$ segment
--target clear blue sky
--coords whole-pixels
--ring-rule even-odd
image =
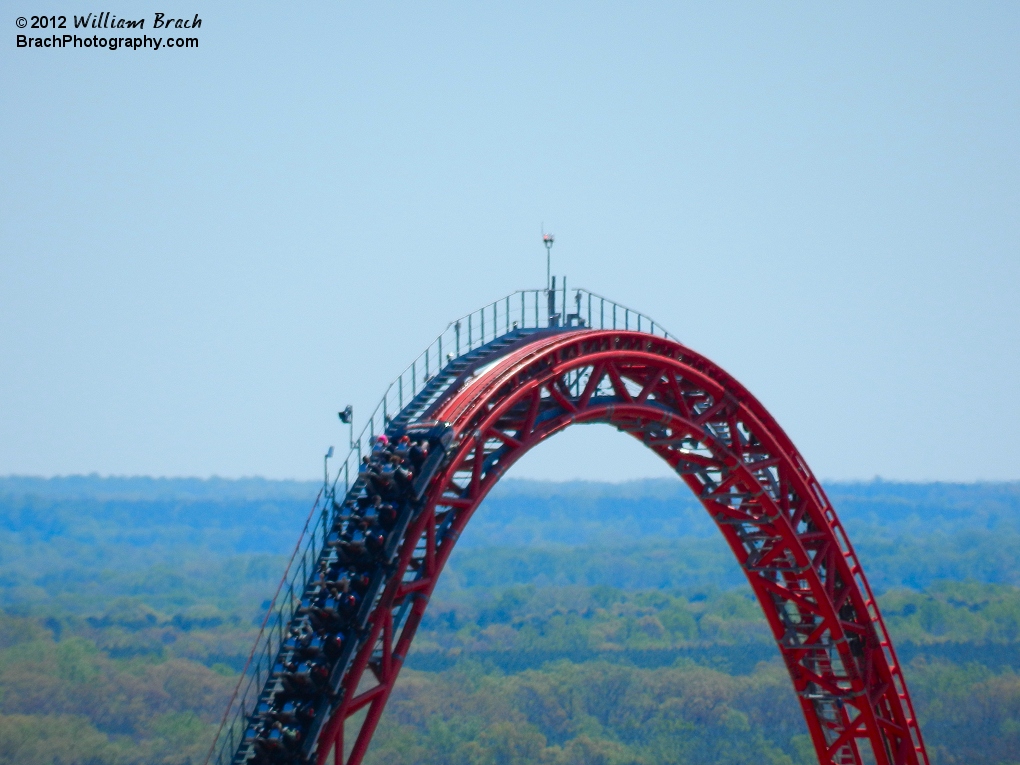
[[[770,408],[822,478],[1020,479],[1020,221],[1020,5],[1013,3],[561,3],[137,2],[61,8],[53,12],[112,11],[116,16],[201,15],[198,51],[17,50],[14,19],[41,9],[25,0],[5,3],[0,64],[0,472],[315,477],[325,447],[344,438],[334,413],[347,402],[366,413],[391,378],[453,318],[510,291],[545,281],[540,225],[557,234],[554,272],[644,311],[739,378]],[[625,478],[659,473],[655,462],[619,435],[590,428],[549,444],[514,470],[520,476]]]

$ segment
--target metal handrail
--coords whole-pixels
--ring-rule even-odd
[[[633,330],[672,339],[677,339],[645,314],[579,287],[568,291],[565,277],[561,289],[519,290],[455,320],[389,385],[331,480],[327,469],[325,489],[317,498],[294,553],[300,551],[299,566],[292,557],[265,619],[241,678],[205,762],[209,765],[216,751],[215,765],[229,765],[240,744],[267,681],[271,678],[289,624],[321,557],[336,509],[337,493],[347,498],[357,480],[362,455],[371,453],[372,442],[422,389],[451,362],[517,330],[574,327]],[[572,306],[568,306],[568,293],[573,295]]]
[[[320,491],[310,512],[300,537],[265,617],[260,630],[218,732],[211,746],[205,762],[209,763],[218,743],[219,749],[215,761],[219,765],[228,765],[248,726],[248,717],[256,710],[259,695],[271,674],[286,634],[285,628],[292,618],[298,602],[310,572],[314,571],[314,562],[321,551],[329,525],[330,508],[326,501],[332,498]],[[301,547],[307,533],[308,539]],[[286,591],[284,598],[279,597]]]
[[[517,329],[542,329],[559,326],[584,326],[594,328],[635,330],[676,340],[659,324],[646,315],[603,296],[581,288],[567,290],[564,282],[563,290],[555,290],[553,303],[549,303],[550,290],[542,289],[516,291],[484,307],[450,322],[447,327],[388,387],[379,403],[371,413],[346,458],[337,470],[332,486],[335,493],[343,477],[344,494],[351,486],[363,454],[370,453],[373,440],[385,431],[389,423],[422,389],[428,382],[454,360]],[[569,292],[573,294],[573,312],[565,310]]]

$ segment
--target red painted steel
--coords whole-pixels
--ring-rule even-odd
[[[439,576],[462,530],[489,490],[516,460],[538,443],[574,423],[607,423],[641,440],[679,473],[718,525],[757,596],[788,669],[821,764],[928,764],[907,688],[878,608],[854,551],[826,495],[785,433],[752,395],[718,366],[678,343],[639,332],[580,330],[543,334],[452,387],[426,416],[451,423],[456,433],[445,468],[432,480],[424,507],[405,537],[396,567],[370,619],[370,635],[345,678],[341,700],[320,737],[315,761],[323,765],[332,750],[337,765],[360,764]]]

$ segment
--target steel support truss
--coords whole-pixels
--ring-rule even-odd
[[[536,337],[453,386],[426,414],[431,419],[451,422],[456,433],[447,461],[430,486],[423,507],[408,527],[391,573],[371,613],[361,647],[350,664],[337,702],[314,750],[317,765],[324,765],[332,753],[336,765],[358,765],[362,760],[440,574],[463,529],[489,490],[515,461],[536,444],[574,423],[607,423],[640,440],[677,471],[716,522],[756,594],[786,664],[820,762],[827,765],[928,763],[902,672],[862,568],[825,493],[788,437],[753,396],[716,365],[673,340],[627,331],[574,330]]]

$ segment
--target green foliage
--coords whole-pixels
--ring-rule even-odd
[[[433,603],[422,622],[415,645],[418,658],[431,652],[451,655],[497,653],[568,655],[575,659],[596,654],[605,655],[714,646],[772,645],[772,637],[759,607],[747,589],[717,590],[629,591],[601,585],[594,587],[513,587],[502,590],[470,591]],[[940,646],[952,648],[965,644],[985,648],[1001,647],[1005,665],[1015,661],[1020,643],[1020,587],[964,582],[941,582],[924,592],[899,589],[878,598],[888,627],[902,648],[929,654]]]
[[[756,761],[785,765],[806,762],[791,744],[791,735],[804,727],[784,673],[776,666],[762,666],[751,676],[735,678],[707,669],[688,666],[649,671],[596,662],[579,665],[563,662],[511,676],[481,676],[456,671],[443,675],[409,672],[394,694],[370,754],[369,762],[494,764],[541,763],[560,765],[599,763],[622,765],[737,763]]]
[[[20,636],[0,649],[0,764],[8,761],[22,765],[52,763],[101,765],[107,763],[189,763],[202,757],[237,676],[225,676],[194,661],[176,658],[155,662],[116,660],[83,635],[66,637],[57,642],[33,620],[0,615],[1,634]]]
[[[816,759],[780,664],[760,665],[747,675],[730,675],[687,662],[651,670],[632,666],[636,649],[653,645],[665,655],[684,644],[720,648],[730,644],[743,653],[758,640],[770,644],[762,616],[752,599],[740,591],[633,592],[604,586],[542,589],[524,586],[480,593],[433,605],[420,630],[418,652],[409,657],[410,667],[434,650],[458,658],[446,675],[408,672],[401,682],[401,703],[388,712],[372,757],[402,761],[394,749],[410,752],[408,762],[517,762],[482,734],[493,721],[511,720],[517,730],[543,736],[534,762],[719,763],[740,762],[810,763]],[[1002,765],[1020,745],[1020,645],[1011,637],[1020,611],[1020,587],[969,582],[942,582],[923,592],[897,590],[880,598],[887,625],[900,651],[921,654],[905,670],[935,765]],[[547,657],[572,641],[575,645],[568,653],[583,663],[560,662],[504,675],[494,665],[471,663],[471,656],[491,660],[494,652],[513,657],[542,647]],[[955,664],[938,658],[944,647],[972,650],[997,646],[1004,658],[1005,671],[978,664]],[[576,645],[589,648],[587,655],[579,655]]]
[[[373,762],[476,765],[637,765],[765,762],[780,765],[814,763],[813,749],[762,615],[707,516],[677,481],[617,485],[508,483],[497,488],[465,534],[428,611],[369,756]],[[262,481],[89,479],[0,479],[0,603],[8,611],[0,616],[0,765],[194,765],[202,759],[293,541],[316,486]],[[1020,484],[908,485],[875,482],[828,487],[873,583],[901,658],[935,765],[997,765],[1015,761],[1020,745],[1020,653]]]
[[[652,591],[634,592],[601,586],[592,588],[576,587],[545,588],[525,587],[509,588],[434,604],[424,618],[416,643],[419,651],[473,652],[496,651],[557,654],[667,649],[683,646],[770,641],[768,631],[757,605],[746,591],[704,591],[692,593]]]
[[[743,651],[763,636],[747,629],[763,625],[755,603],[739,591],[636,592],[606,588],[514,588],[475,595],[467,601],[437,603],[422,627],[420,655],[434,649],[458,658],[446,673],[404,670],[370,757],[400,763],[615,763],[619,765],[767,762],[788,765],[813,762],[813,754],[786,673],[776,660],[739,675],[681,660],[652,670],[635,666],[629,660],[642,645],[675,646],[688,642]],[[139,602],[116,600],[97,617],[53,619],[0,616],[0,762],[183,765],[201,760],[236,676],[231,668],[211,660],[209,647],[233,642],[248,648],[251,627],[239,631],[229,613],[200,608],[172,618]],[[936,765],[1000,763],[1020,742],[1020,678],[1012,671],[919,658],[909,665],[907,675]],[[965,635],[1007,635],[1020,590],[1002,585],[946,583],[924,593],[890,592],[886,604],[893,636],[902,645],[897,618],[913,631],[913,639],[933,649]],[[587,660],[546,662],[527,670],[507,673],[470,659],[496,644],[505,653],[574,649],[580,641],[592,649]],[[921,605],[934,603],[940,618],[922,617]]]
[[[937,765],[961,765],[973,763],[1011,763],[1017,761],[1017,753],[1020,749],[1020,677],[1011,671],[997,675],[978,665],[961,666],[920,660],[911,664],[909,677],[921,725]]]
[[[87,717],[67,715],[0,715],[0,765],[70,765],[80,763],[84,765],[117,765],[128,762],[127,747],[112,742],[92,725]]]
[[[989,642],[1010,643],[1020,641],[1020,588],[971,582],[939,582],[923,593],[907,590],[891,591],[881,598],[881,605],[887,624],[900,638],[920,643],[941,642]]]

